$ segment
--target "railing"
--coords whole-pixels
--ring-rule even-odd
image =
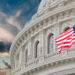
[[[49,63],[54,62],[56,62],[56,60],[60,60],[67,59],[69,58],[67,57],[71,55],[70,59],[71,57],[75,57],[75,48],[66,48],[64,49],[63,49],[61,53],[56,52],[49,54],[48,54],[44,56],[39,57],[35,59],[31,60],[25,64],[22,65],[15,70],[10,74],[8,75],[13,75],[18,72],[19,72],[24,69],[27,69],[29,67],[35,66],[41,63],[49,61]],[[63,58],[64,57],[66,58]],[[61,59],[61,58],[62,58],[63,59]]]

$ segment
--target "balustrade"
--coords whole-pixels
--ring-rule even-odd
[[[74,57],[75,53],[75,48],[66,48],[64,49],[63,49],[61,53],[58,53],[58,51],[53,53],[48,54],[37,58],[35,58],[32,60],[31,60],[25,64],[20,65],[19,67],[15,69],[12,73],[14,73],[14,74],[21,71],[21,70],[26,69],[29,67],[33,67],[32,66],[34,67],[40,64],[41,63],[46,63],[48,61],[50,63],[58,61],[65,59],[66,59],[66,60],[70,57],[71,58],[69,55],[73,56],[71,55],[73,55],[74,58],[75,56]],[[63,58],[64,57],[66,58]],[[61,59],[62,58],[64,59]],[[69,57],[68,57],[68,56],[69,56]]]

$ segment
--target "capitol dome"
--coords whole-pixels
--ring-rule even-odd
[[[55,38],[59,36],[59,34],[66,30],[68,28],[72,27],[75,23],[75,0],[42,0],[39,6],[36,14],[34,14],[34,15],[30,21],[30,22],[27,23],[22,31],[18,34],[11,47],[10,52],[10,59],[12,68],[12,72],[7,75],[75,75],[75,44],[71,46],[73,47],[63,48],[62,53],[58,53],[57,47],[55,42]]]

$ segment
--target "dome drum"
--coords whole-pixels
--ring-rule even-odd
[[[27,23],[27,24],[23,29],[17,36],[12,45],[10,51],[11,64],[12,66],[13,72],[11,72],[11,75],[68,75],[74,73],[75,73],[75,55],[75,43],[72,47],[68,48],[64,48],[62,51],[62,53],[58,53],[57,47],[55,42],[55,38],[59,36],[59,34],[63,32],[68,28],[72,27],[75,23],[75,1],[73,0],[53,0],[51,1],[53,2],[49,5],[48,6],[48,2],[52,0],[50,0],[45,1],[45,2],[42,0],[42,1],[39,6],[37,13],[32,17],[31,21]],[[43,6],[42,4],[43,2]],[[44,8],[46,9],[43,9]],[[46,11],[47,10],[49,11]],[[39,13],[40,12],[42,13]]]

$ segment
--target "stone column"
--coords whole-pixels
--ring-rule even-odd
[[[23,64],[22,63],[22,48],[20,48],[19,59],[19,65]]]
[[[32,42],[31,37],[28,43],[28,60],[29,62],[32,58],[32,53],[33,55],[32,50]]]
[[[23,45],[22,49],[22,53],[21,60],[21,64],[24,65],[25,63],[25,47]]]
[[[39,46],[39,52],[40,50],[39,54],[39,58],[40,57],[39,62],[43,62],[44,60],[44,58],[40,56],[45,56],[44,55],[45,45],[44,32],[45,31],[41,31],[40,33]]]
[[[19,55],[18,53],[15,57],[15,67],[17,68],[19,65]]]

